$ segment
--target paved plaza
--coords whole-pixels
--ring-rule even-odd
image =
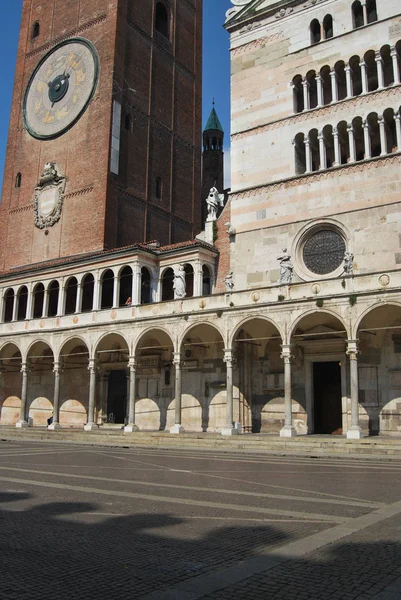
[[[198,600],[284,599],[288,600],[361,599],[392,600],[401,597],[401,461],[368,459],[279,457],[274,455],[180,449],[124,448],[54,443],[0,442],[0,599],[5,600],[73,600],[77,599]]]

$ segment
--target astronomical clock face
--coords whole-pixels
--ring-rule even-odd
[[[23,111],[25,125],[29,133],[37,139],[48,139],[60,136],[74,125],[84,112],[93,96],[96,88],[98,77],[98,55],[92,44],[86,40],[77,38],[65,41],[54,48],[40,61],[32,75],[25,92]]]

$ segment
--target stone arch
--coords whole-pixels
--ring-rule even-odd
[[[263,315],[258,314],[257,317],[246,317],[239,322],[235,327],[228,340],[228,347],[232,348],[235,339],[239,332],[248,322],[253,321],[257,319],[264,321],[269,324],[276,329],[279,333],[283,344],[286,343],[286,338],[283,330],[281,326],[271,318],[269,316]]]
[[[42,282],[38,282],[34,287],[32,291],[32,312],[33,318],[41,318],[43,314],[44,303],[45,293],[45,287]]]
[[[23,353],[17,342],[5,342],[0,348],[0,425],[15,425],[20,418],[21,406],[21,384],[22,386],[21,368],[23,360]]]
[[[342,324],[347,335],[347,338],[350,339],[351,332],[345,321],[340,314],[335,311],[335,310],[324,307],[323,309],[317,309],[319,308],[309,310],[303,313],[296,318],[294,322],[290,324],[288,336],[288,343],[290,343],[296,329],[302,320],[310,316],[315,315],[322,315],[326,314],[329,315],[340,322]]]
[[[32,419],[34,426],[46,426],[48,419],[52,416],[53,408],[54,380],[53,370],[54,362],[54,350],[48,341],[43,339],[38,339],[31,343],[27,350],[27,359],[29,363],[27,409],[27,416]]]
[[[78,279],[74,276],[70,276],[65,283],[65,288],[64,292],[65,296],[65,302],[64,315],[70,315],[76,313],[76,307],[78,288]]]
[[[98,339],[94,345],[94,355],[96,362],[98,378],[95,423],[101,424],[101,422],[114,423],[123,425],[127,422],[128,404],[128,365],[130,353],[130,347],[129,342],[121,332],[117,331],[107,332]]]
[[[89,391],[89,378],[88,365],[91,355],[90,344],[81,336],[73,335],[62,341],[56,353],[56,361],[60,363],[62,368],[60,379],[60,426],[77,427],[82,427],[87,421],[87,415]]]

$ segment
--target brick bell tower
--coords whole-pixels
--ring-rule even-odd
[[[201,122],[202,0],[24,0],[0,213],[0,271],[25,265],[156,239],[165,245],[191,238],[201,229]]]
[[[221,194],[224,188],[224,153],[223,149],[224,139],[224,132],[216,111],[213,100],[213,106],[203,133],[202,175],[202,199],[205,200],[207,197],[211,188],[216,187]],[[206,217],[206,205],[204,201],[202,206],[203,212],[203,223]]]

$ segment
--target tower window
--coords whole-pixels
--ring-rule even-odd
[[[310,27],[311,41],[312,44],[315,44],[321,41],[321,29],[319,21],[315,18],[311,23]]]
[[[376,0],[367,0],[366,4],[367,14],[367,20],[369,24],[378,20],[377,11]]]
[[[155,27],[158,32],[168,39],[169,39],[169,18],[168,13],[166,8],[162,2],[157,2],[156,6],[155,23]]]
[[[364,19],[363,8],[361,2],[358,0],[353,3],[352,7],[353,21],[353,28],[355,29],[363,26],[364,24]]]
[[[324,39],[329,39],[333,37],[333,17],[330,15],[326,15],[323,21]]]
[[[19,173],[17,173],[15,180],[15,188],[20,188],[21,186],[22,179],[22,175],[19,171]]]
[[[32,39],[39,37],[40,33],[40,24],[39,22],[35,22],[32,28]]]
[[[162,198],[162,179],[159,177],[157,177],[156,180],[156,189],[155,196],[156,194],[156,199],[161,200]]]

